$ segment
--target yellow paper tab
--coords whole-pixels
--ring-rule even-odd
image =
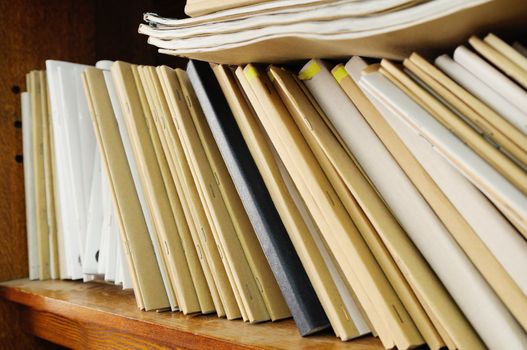
[[[334,77],[337,81],[339,84],[347,75],[348,77],[348,74],[344,66],[339,64],[332,70],[332,73]]]
[[[259,73],[257,69],[253,66],[251,65],[247,65],[244,71],[244,72],[246,76],[249,81],[257,77],[258,77]]]
[[[308,67],[304,70],[300,72],[298,76],[300,80],[308,80],[312,78],[321,71],[321,69],[317,62],[318,61],[312,60]]]

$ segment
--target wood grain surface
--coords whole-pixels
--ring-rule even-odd
[[[27,276],[27,243],[25,229],[25,214],[23,177],[20,102],[20,91],[26,91],[25,74],[32,69],[45,69],[45,59],[49,58],[75,61],[89,63],[95,61],[95,39],[94,10],[92,1],[84,0],[71,1],[51,0],[40,2],[29,0],[0,1],[0,17],[2,24],[0,28],[0,128],[1,132],[0,141],[0,246],[4,248],[0,256],[0,281]]]
[[[113,349],[162,349],[166,348],[191,349],[332,349],[365,350],[382,349],[380,342],[373,337],[365,337],[349,342],[342,342],[329,332],[305,338],[300,336],[292,320],[252,325],[239,321],[230,321],[213,316],[194,315],[186,316],[179,312],[171,313],[144,312],[137,309],[132,292],[122,290],[116,286],[100,283],[85,283],[69,281],[30,281],[23,279],[0,283],[0,298],[22,305],[21,316],[25,321],[26,331],[39,337],[72,348]]]

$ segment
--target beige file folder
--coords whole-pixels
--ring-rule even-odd
[[[483,40],[496,50],[506,57],[512,62],[523,69],[523,70],[527,72],[527,58],[519,52],[512,46],[508,44],[497,36],[490,32]]]
[[[395,307],[403,316],[406,312],[386,279],[332,187],[328,181],[285,107],[268,79],[257,71],[253,66],[249,65],[244,70],[249,86],[244,86],[245,90],[252,89],[254,94],[251,102],[262,109],[258,116],[281,157],[317,223],[328,226],[320,227],[323,234],[367,314],[386,347],[396,344],[401,348],[407,348],[423,342],[415,327],[405,330],[391,322],[399,323],[393,313]],[[243,75],[239,69],[236,74]]]
[[[524,329],[527,329],[527,314],[522,310],[527,310],[527,297],[516,284],[466,221],[430,177],[417,178],[411,171],[407,171],[408,175],[452,235],[497,294]],[[381,66],[396,80],[415,96],[416,102],[425,107],[437,119],[446,125],[464,140],[470,144],[469,138],[479,137],[479,135],[473,135],[474,131],[458,126],[460,121],[453,120],[449,115],[450,111],[421,88],[394,65],[390,62],[383,60]],[[527,177],[524,183],[527,187]]]
[[[222,311],[222,316],[226,316],[230,320],[241,316],[241,312],[237,304],[237,299],[229,281],[230,271],[229,266],[222,261],[216,241],[205,211],[204,205],[201,201],[198,189],[199,184],[193,179],[193,171],[190,162],[185,153],[186,152],[176,129],[176,114],[181,113],[179,108],[185,107],[182,94],[176,87],[177,79],[175,71],[170,68],[165,66],[160,66],[157,70],[171,115],[166,115],[166,124],[168,128],[169,140],[175,153],[175,156],[178,160],[177,164],[182,184],[186,190],[184,191],[188,201],[192,215],[196,224],[196,229],[212,274],[221,301]]]
[[[45,179],[46,201],[47,222],[48,222],[49,249],[50,278],[55,279],[59,278],[59,261],[57,228],[57,212],[55,209],[55,195],[53,157],[52,144],[53,146],[51,135],[52,135],[50,114],[49,99],[45,72],[40,73],[41,95],[42,104],[43,148],[44,165]]]
[[[143,107],[161,172],[173,216],[178,230],[171,233],[175,236],[173,248],[176,249],[176,267],[180,267],[180,283],[191,286],[194,291],[192,299],[193,303],[192,309],[189,307],[188,312],[211,312],[212,304],[210,292],[206,284],[201,266],[193,243],[177,189],[175,183],[176,179],[172,176],[171,165],[172,159],[170,154],[166,147],[166,142],[162,128],[159,121],[160,117],[156,102],[155,91],[150,77],[151,75],[150,68],[155,71],[154,67],[139,66],[138,71],[140,80],[146,100]],[[178,289],[185,289],[175,282],[176,295]],[[193,302],[197,301],[197,307]]]
[[[269,316],[266,309],[253,276],[232,222],[220,192],[214,175],[188,108],[177,74],[171,76],[172,88],[182,97],[176,100],[179,113],[174,116],[177,130],[184,147],[185,153],[193,171],[194,178],[198,186],[198,191],[212,229],[213,234],[221,256],[224,261],[231,285],[243,317],[253,322],[268,320]],[[251,305],[249,295],[255,296]]]
[[[415,53],[410,56],[410,59],[414,64],[443,85],[465,102],[471,108],[478,113],[496,128],[502,132],[524,150],[527,150],[527,137],[479,100],[451,80],[434,66]],[[525,237],[527,237],[527,221],[515,210],[509,206],[505,200],[494,194],[490,188],[485,188],[484,191],[522,234]],[[472,177],[472,181],[479,186],[484,186],[477,177]]]
[[[192,256],[186,258],[195,262],[193,263],[188,262],[201,306],[202,313],[215,312],[215,304],[214,299],[222,306],[206,259],[203,254],[201,245],[193,218],[190,212],[189,205],[185,196],[185,191],[181,184],[180,176],[178,173],[176,163],[178,159],[175,155],[175,151],[171,144],[168,131],[170,126],[174,127],[170,117],[170,113],[162,89],[160,80],[155,67],[145,67],[150,75],[151,86],[155,107],[157,111],[157,119],[154,119],[166,154],[169,166],[177,191],[182,207],[183,213],[189,229],[187,237],[185,241],[189,248],[185,247],[185,252],[189,251]]]
[[[345,340],[353,338],[360,334],[353,321],[345,311],[344,303],[317,246],[308,229],[283,180],[271,150],[262,131],[258,125],[252,111],[235,80],[230,69],[220,65],[212,67],[214,71],[244,138],[263,178],[283,222],[314,288],[329,318],[334,330],[341,339]]]
[[[291,314],[268,263],[245,210],[217,146],[211,131],[207,123],[189,79],[184,71],[176,70],[189,110],[210,163],[210,165],[227,209],[244,252],[268,312],[272,321],[290,317]]]
[[[401,269],[437,330],[449,348],[470,349],[484,348],[481,341],[448,293],[415,246],[410,241],[405,232],[399,237],[393,235],[394,229],[379,230],[389,248]],[[427,176],[421,166],[398,137],[357,85],[347,73],[340,64],[331,71],[336,79],[391,154],[397,161],[403,170],[410,170],[423,176]],[[367,201],[372,201],[373,196],[360,196]],[[426,340],[428,332],[421,331]],[[387,211],[385,215],[391,215]],[[413,316],[410,308],[409,313]]]
[[[389,61],[383,60],[381,63],[381,72],[385,71],[393,79],[395,79],[419,100],[424,107],[437,119],[462,140],[520,190],[527,195],[527,174],[521,168],[491,145],[440,102]]]
[[[146,183],[147,194],[156,231],[161,242],[161,246],[172,282],[178,305],[181,311],[186,314],[200,311],[199,303],[181,243],[176,218],[172,210],[172,204],[175,200],[175,187],[168,180],[165,184],[165,177],[170,176],[167,161],[162,149],[161,145],[146,98],[145,89],[140,78],[138,66],[131,64],[131,69],[134,79],[142,111],[135,116],[137,127],[145,127],[148,132],[149,137],[139,139],[140,153],[145,160],[146,168],[144,172]]]
[[[44,120],[42,89],[45,89],[42,71],[33,71],[29,73],[29,83],[28,90],[30,94],[32,110],[32,132],[33,162],[35,181],[36,215],[36,222],[39,274],[39,279],[44,280],[50,278],[50,263],[49,234],[46,192],[45,158],[44,151],[44,134],[43,130],[45,121]]]
[[[503,52],[502,50],[505,49],[504,45],[500,45],[501,43],[499,39],[493,35],[490,35],[486,37],[484,41],[473,35],[469,40],[469,42],[473,48],[484,57],[525,88],[527,88],[527,70],[519,66],[505,55],[508,51]]]
[[[527,164],[527,136],[523,134],[515,128],[506,120],[491,110],[490,119],[483,116],[483,112],[470,107],[464,100],[462,96],[474,99],[478,105],[481,101],[472,96],[468,97],[468,92],[445,75],[435,68],[433,71],[437,76],[441,75],[441,79],[454,88],[450,89],[437,80],[431,75],[432,71],[426,71],[421,68],[410,58],[403,61],[404,66],[432,89],[436,93],[443,98],[476,126],[481,132],[483,136],[491,139],[502,149],[524,164]],[[501,130],[511,131],[505,133]],[[412,55],[415,59],[417,59],[415,55]],[[494,126],[499,123],[498,127]]]
[[[109,96],[106,89],[103,72],[95,68],[87,68],[83,74],[83,81],[97,140],[101,150],[101,157],[110,181],[113,200],[115,206],[123,244],[138,304],[146,310],[157,310],[169,307],[169,303],[159,269],[157,265],[154,251],[142,211],[126,156]],[[123,102],[124,87],[133,82],[130,76],[121,75],[123,63],[117,63],[115,67],[115,74],[116,88]]]
[[[355,160],[348,156],[331,132],[296,82],[292,75],[280,69],[272,67],[271,71],[275,79],[275,85],[279,85],[278,90],[289,109],[304,137],[310,145],[323,169],[330,180],[347,210],[369,247],[417,328],[429,346],[437,349],[444,345],[407,281],[402,274],[381,238],[384,235],[393,235],[392,240],[401,241],[408,247],[412,247],[411,242],[376,192],[355,164]],[[416,249],[412,254],[425,263]]]

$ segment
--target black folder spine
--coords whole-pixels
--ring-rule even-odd
[[[210,65],[205,62],[191,60],[188,65],[187,70],[188,75],[202,108],[215,140],[246,211],[281,291],[302,336],[308,335],[322,329],[329,327],[329,322],[310,282],[270,196],[268,191],[233,116],[232,112]]]

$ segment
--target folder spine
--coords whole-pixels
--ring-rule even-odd
[[[224,160],[260,243],[286,302],[292,314],[301,335],[305,336],[329,327],[329,322],[303,267],[270,196],[268,191],[238,127],[226,100],[210,66],[207,62],[190,61],[187,68],[188,74],[220,152]]]

